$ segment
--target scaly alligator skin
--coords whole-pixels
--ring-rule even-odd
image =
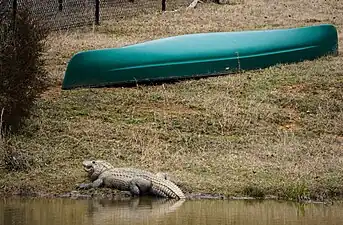
[[[184,199],[185,196],[178,186],[173,183],[165,178],[165,174],[161,174],[157,175],[147,171],[139,169],[133,168],[115,168],[109,163],[105,161],[101,160],[95,160],[91,161],[84,161],[83,163],[84,169],[88,174],[92,182],[87,184],[80,184],[77,188],[84,189],[103,187],[114,188],[123,191],[130,191],[134,195],[138,195],[151,194],[162,197],[171,198],[175,198]]]

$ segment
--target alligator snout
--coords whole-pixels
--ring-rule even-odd
[[[93,161],[83,161],[83,164],[82,162],[85,171],[88,172],[90,172],[92,170],[93,166],[92,167]]]

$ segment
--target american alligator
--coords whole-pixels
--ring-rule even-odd
[[[109,163],[105,161],[101,160],[95,160],[91,161],[83,161],[84,170],[88,173],[88,175],[93,183],[80,184],[77,188],[84,189],[103,187],[114,188],[123,191],[129,191],[133,195],[143,195],[150,194],[162,197],[171,198],[175,198],[184,199],[185,196],[178,186],[166,178],[166,176],[164,173],[158,174],[154,174],[150,172],[140,169],[132,168],[115,168]]]

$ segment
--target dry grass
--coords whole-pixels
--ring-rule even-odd
[[[186,191],[260,196],[275,195],[287,198],[328,198],[343,195],[343,74],[342,53],[337,57],[329,57],[310,62],[273,67],[265,70],[245,72],[237,75],[185,81],[179,83],[156,86],[141,86],[134,88],[113,88],[61,91],[60,84],[67,61],[76,51],[107,47],[116,47],[167,36],[197,32],[226,31],[299,26],[320,23],[332,23],[336,25],[340,34],[340,45],[343,45],[343,8],[338,1],[280,1],[244,0],[232,5],[203,4],[194,10],[171,12],[109,22],[99,27],[93,33],[92,28],[55,34],[50,37],[51,47],[46,56],[49,61],[48,68],[56,81],[56,86],[43,95],[39,102],[37,111],[23,135],[15,138],[21,148],[30,150],[36,161],[30,172],[8,172],[2,169],[0,181],[3,193],[21,193],[26,190],[36,192],[61,193],[73,190],[76,184],[85,179],[81,166],[81,161],[90,158],[106,159],[119,166],[131,166],[144,168],[154,171],[166,171],[178,178]]]

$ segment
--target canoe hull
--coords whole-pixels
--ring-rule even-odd
[[[175,79],[207,76],[237,72],[239,70],[249,70],[263,68],[282,63],[293,63],[308,60],[312,60],[325,55],[338,55],[338,40],[336,27],[328,24],[314,26],[298,28],[253,31],[206,33],[185,35],[155,40],[119,48],[95,50],[80,52],[73,56],[68,65],[62,85],[62,89],[70,89],[80,87],[97,87],[129,83]]]

